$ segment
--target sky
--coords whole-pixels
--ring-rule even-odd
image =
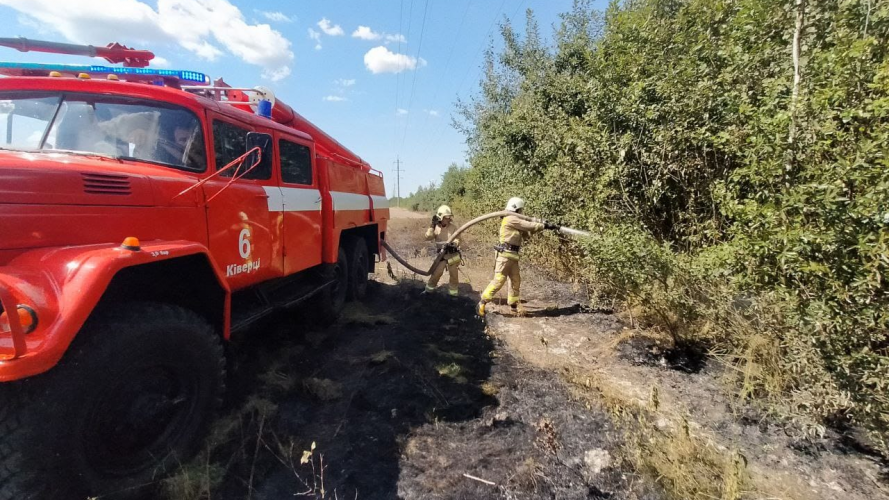
[[[113,41],[156,53],[152,67],[197,70],[235,86],[267,86],[279,98],[385,174],[388,195],[396,194],[395,159],[401,160],[401,196],[438,180],[451,163],[466,164],[465,139],[451,124],[458,97],[465,100],[478,90],[484,50],[492,39],[498,43],[498,24],[508,17],[521,33],[526,9],[533,9],[543,34],[549,39],[561,13],[571,9],[570,0],[97,0],[0,0],[1,36],[104,45]],[[30,53],[0,48],[0,60],[81,64],[90,61],[76,56]]]

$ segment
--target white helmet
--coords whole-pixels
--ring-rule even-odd
[[[446,205],[441,205],[437,210],[436,216],[437,215],[439,219],[441,219],[447,217],[453,217],[452,211],[450,207]]]
[[[526,202],[521,198],[517,197],[513,197],[508,200],[505,211],[516,212],[524,208]]]

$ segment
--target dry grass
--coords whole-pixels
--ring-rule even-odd
[[[627,395],[620,387],[613,386],[601,378],[569,375],[568,380],[583,389],[580,393],[603,401],[625,430],[625,457],[639,470],[657,479],[671,498],[679,500],[738,500],[747,480],[746,470],[706,439],[692,434],[685,419],[672,419],[664,414],[658,391],[653,389],[645,400]]]
[[[532,458],[528,458],[516,468],[515,474],[508,479],[508,483],[517,485],[521,490],[536,492],[541,481],[545,479],[541,470],[543,468]]]
[[[266,371],[259,376],[260,381],[268,388],[273,391],[282,392],[289,392],[296,384],[296,379],[285,371],[285,360],[279,358],[272,362]]]
[[[173,475],[162,481],[162,488],[167,498],[178,500],[198,500],[209,499],[220,484],[237,458],[244,453],[254,441],[258,442],[262,435],[263,423],[277,412],[277,404],[255,395],[246,400],[242,407],[219,418],[212,425],[204,444],[204,448],[195,459],[184,465]],[[233,456],[227,460],[219,460],[218,456],[233,443],[239,443]],[[244,431],[258,427],[259,431],[248,433]]]
[[[375,314],[371,312],[364,306],[359,303],[352,302],[344,310],[340,318],[340,322],[347,325],[361,326],[370,327],[384,325],[390,325],[396,322],[392,316],[385,314]]]
[[[218,464],[209,462],[209,455],[201,454],[208,459],[201,463],[195,461],[181,468],[177,474],[164,480],[163,489],[168,497],[177,500],[199,500],[210,498],[212,490],[221,483],[227,470]]]
[[[480,385],[481,392],[486,396],[493,397],[499,394],[500,390],[499,386],[489,381],[486,381]]]
[[[590,404],[604,403],[623,429],[625,438],[624,457],[638,470],[656,479],[664,488],[669,497],[676,500],[738,500],[750,498],[767,498],[773,500],[795,500],[786,484],[774,484],[772,479],[755,474],[747,467],[747,459],[739,450],[721,445],[714,437],[693,429],[684,413],[669,407],[654,387],[647,395],[629,393],[625,387],[597,374],[569,371],[564,378],[573,385],[576,396],[589,400]]]
[[[303,386],[308,393],[314,397],[322,401],[330,401],[338,399],[342,397],[342,385],[335,381],[329,379],[309,378],[303,381]]]
[[[468,381],[464,375],[465,371],[464,367],[455,363],[450,363],[446,364],[440,364],[435,367],[436,371],[442,376],[447,377],[458,383],[463,384],[467,383]]]
[[[470,359],[470,357],[466,355],[459,353],[450,351],[446,351],[442,350],[437,346],[433,344],[427,344],[425,347],[428,352],[440,358],[445,358],[456,361],[464,361]]]
[[[633,430],[629,432],[628,456],[637,468],[657,478],[673,499],[703,499],[739,500],[749,487],[749,480],[745,460],[736,452],[722,451],[706,438],[691,435],[687,425],[680,424],[678,430],[648,420],[658,415],[637,414],[631,417]]]
[[[370,361],[375,364],[382,364],[395,357],[393,351],[383,350],[373,354],[370,358]]]

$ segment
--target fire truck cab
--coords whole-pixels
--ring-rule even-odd
[[[282,102],[274,102],[267,90],[236,90],[195,73],[161,75],[159,70],[138,75],[121,71],[66,72],[25,64],[0,84],[0,499],[70,497],[72,491],[96,496],[135,487],[191,457],[223,393],[225,377],[224,343],[269,313],[307,302],[322,321],[334,320],[348,298],[362,299],[375,261],[386,258],[381,246],[389,216],[382,175]],[[183,75],[201,81],[189,89]]]

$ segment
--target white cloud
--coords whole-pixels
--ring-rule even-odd
[[[309,27],[308,32],[309,38],[316,41],[315,50],[322,50],[321,39],[321,33],[316,31]]]
[[[291,74],[290,68],[285,66],[277,69],[267,69],[262,72],[262,77],[271,81],[276,82],[281,80],[285,78]]]
[[[388,43],[397,42],[406,43],[406,38],[400,34],[392,34],[375,32],[369,27],[360,25],[351,35],[354,38],[358,38],[363,40],[374,41],[384,39]]]
[[[99,0],[0,0],[0,5],[5,5],[36,21],[71,42],[103,45],[112,39],[128,44],[147,46],[174,43],[204,59],[213,60],[222,56],[225,50],[248,63],[260,66],[268,73],[279,76],[289,74],[294,57],[290,42],[267,24],[248,24],[241,11],[228,0],[157,0],[157,11],[150,5],[138,0],[103,1]]]
[[[366,53],[364,57],[364,63],[367,69],[375,74],[382,73],[399,73],[406,70],[414,70],[427,64],[423,58],[418,59],[404,54],[395,53],[383,46],[377,46]]]
[[[277,11],[272,12],[268,11],[261,11],[260,13],[267,19],[274,22],[281,22],[288,23],[293,22],[294,19],[288,16],[281,12]]]
[[[108,7],[99,1],[90,2],[74,0],[63,2],[48,0],[0,0],[0,4],[8,6],[43,25],[63,35],[67,40],[79,43],[107,44],[109,40],[118,39],[121,33],[127,33],[131,39],[149,42],[164,42],[169,40],[169,35],[157,30],[159,14],[151,6],[136,0],[121,0]]]
[[[159,56],[155,56],[151,61],[150,64],[152,67],[163,68],[170,68],[170,61],[165,58]]]
[[[27,27],[32,29],[38,33],[43,36],[52,36],[51,29],[42,23],[33,18],[26,16],[22,14],[17,14],[17,20],[18,24],[24,27]]]
[[[439,116],[439,112],[436,110],[423,110],[429,115],[435,117]]]
[[[317,26],[326,34],[330,36],[340,36],[344,35],[344,32],[340,25],[332,25],[331,21],[326,18],[322,18],[322,20],[317,23]]]
[[[357,38],[365,40],[379,40],[383,35],[372,31],[372,29],[366,26],[360,26],[350,35],[354,38]]]
[[[338,102],[347,101],[348,99],[344,97],[340,96],[332,95],[328,95],[323,98],[324,101],[333,102]]]
[[[343,87],[350,87],[355,85],[356,81],[355,79],[338,79],[334,81],[334,84]]]
[[[401,108],[397,108],[396,113],[397,116],[403,116],[408,114],[408,110]]]

